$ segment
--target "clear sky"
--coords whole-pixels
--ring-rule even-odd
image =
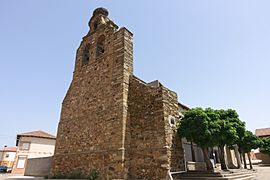
[[[236,109],[242,120],[246,121],[247,129],[254,131],[257,128],[270,127],[270,20],[270,0],[138,0],[134,1],[118,0],[38,0],[0,0],[0,145],[15,146],[16,133],[38,130],[42,130],[55,134],[60,117],[61,104],[71,80],[73,71],[76,51],[82,38],[88,31],[88,22],[94,9],[101,6],[109,10],[109,17],[120,26],[124,26],[134,33],[134,61],[135,75],[146,81],[160,80],[162,84],[178,93],[180,102],[191,107],[231,108]]]

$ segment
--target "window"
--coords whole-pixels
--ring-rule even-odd
[[[27,156],[20,156],[18,157],[17,168],[24,168],[25,167],[25,163],[27,158]]]
[[[101,35],[98,39],[97,43],[96,56],[97,57],[103,54],[104,54],[105,50],[104,46],[105,42],[105,36],[103,35]]]
[[[172,118],[170,120],[171,125],[175,125],[175,120],[176,119]]]
[[[21,142],[20,145],[19,149],[22,150],[29,150],[30,146],[30,142]]]
[[[175,127],[176,125],[176,118],[170,115],[168,119],[170,126]]]
[[[90,55],[89,51],[90,49],[90,45],[87,45],[84,50],[82,60],[82,65],[88,64],[90,59]]]

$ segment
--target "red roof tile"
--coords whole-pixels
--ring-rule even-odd
[[[270,136],[270,128],[264,128],[260,129],[256,129],[255,132],[256,136],[260,137],[269,136]]]
[[[0,149],[0,152],[4,152],[2,151],[7,152],[16,152],[17,151],[17,147],[5,147],[4,149]]]
[[[37,137],[44,138],[53,139],[57,138],[55,136],[50,134],[43,131],[38,130],[40,131],[35,131],[23,133],[17,134],[17,137],[21,136],[28,137]]]

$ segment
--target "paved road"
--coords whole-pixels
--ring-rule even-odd
[[[256,180],[270,180],[270,166],[254,166],[254,169],[258,170],[257,171],[257,176]]]
[[[0,176],[0,180],[31,180],[40,179],[38,180],[42,179],[44,178],[37,178],[26,176],[21,176],[15,175],[9,174],[11,173],[5,174],[1,173]]]
[[[270,180],[270,166],[260,166],[254,165],[254,169],[257,171],[257,175],[256,180]],[[0,180],[33,180],[35,179],[40,180],[43,178],[37,178],[22,176],[16,176],[9,174],[0,174]]]

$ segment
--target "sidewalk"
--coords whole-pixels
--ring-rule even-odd
[[[17,179],[21,180],[25,179],[29,180],[40,179],[38,180],[43,179],[45,178],[41,177],[35,177],[27,176],[13,175],[9,173],[2,173],[4,174],[0,174],[0,180],[17,180]]]
[[[270,178],[270,165],[266,166],[253,165],[253,168],[257,171],[257,175],[256,180],[269,180]]]

